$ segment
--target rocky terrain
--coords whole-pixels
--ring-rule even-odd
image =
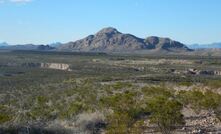
[[[61,63],[39,63],[29,62],[25,62],[27,63],[15,64],[17,63],[12,63],[0,64],[0,67],[19,67],[32,68],[36,68],[51,69],[62,70],[67,71],[71,71],[70,66],[69,64]]]
[[[181,51],[185,52],[188,51],[192,51],[187,46],[177,41],[174,41],[168,38],[164,38],[152,36],[145,39],[139,38],[133,35],[129,34],[124,34],[120,32],[117,29],[109,27],[101,30],[94,35],[90,35],[87,37],[83,39],[74,42],[70,42],[62,45],[58,48],[61,51],[84,51],[89,52],[87,51],[114,52],[132,52],[142,50],[155,50],[176,51]]]

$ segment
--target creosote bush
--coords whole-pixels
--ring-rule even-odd
[[[8,121],[12,120],[13,117],[11,113],[10,115],[10,110],[6,107],[4,105],[0,105],[0,124],[2,124],[6,122],[10,122]]]
[[[205,85],[216,89],[219,88],[221,88],[221,80],[207,80],[205,83]]]
[[[177,100],[178,98],[182,104],[183,102],[183,105],[191,105],[191,107],[197,111],[202,110],[200,109],[211,110],[216,110],[221,103],[221,95],[218,94],[211,91],[207,91],[203,92],[198,90],[195,90],[191,91],[180,91],[177,96]]]
[[[62,111],[60,117],[64,119],[70,119],[75,116],[87,110],[88,108],[84,103],[80,102],[73,102],[67,106],[67,108]]]
[[[147,107],[151,113],[150,118],[150,122],[155,124],[159,127],[160,131],[164,134],[169,134],[171,131],[176,125],[180,125],[184,124],[184,121],[183,116],[181,113],[182,108],[182,104],[178,102],[178,101],[171,98],[163,97],[164,96],[160,96],[154,98],[148,102],[148,107]]]
[[[137,132],[142,130],[143,123],[143,119],[150,119],[151,123],[156,124],[162,133],[168,133],[175,127],[173,126],[179,125],[184,123],[183,116],[181,112],[183,105],[176,100],[174,96],[170,90],[162,87],[145,87],[138,91],[127,91],[122,93],[118,93],[114,95],[102,98],[100,100],[102,107],[111,108],[112,112],[111,114],[107,116],[108,128],[108,133],[129,133],[135,130]]]
[[[125,134],[130,132],[134,130],[135,128],[135,123],[140,119],[139,116],[147,114],[145,113],[145,109],[143,108],[141,103],[137,97],[139,97],[139,93],[137,92],[131,92],[127,91],[123,93],[118,93],[114,95],[106,97],[100,99],[100,105],[102,105],[102,107],[111,108],[112,110],[111,115],[110,113],[107,117],[108,126],[107,127],[108,133],[120,133]],[[136,126],[137,128],[142,127],[140,126]]]

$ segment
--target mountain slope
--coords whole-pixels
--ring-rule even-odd
[[[157,50],[176,51],[190,51],[190,49],[183,44],[179,42],[171,40],[172,39],[166,38],[154,37],[154,36],[146,38],[146,39],[139,38],[133,35],[129,34],[124,34],[118,31],[114,28],[109,27],[101,30],[97,33],[95,35],[91,35],[83,39],[73,42],[71,42],[61,45],[58,49],[62,51],[64,50],[67,51],[84,51],[89,52],[87,51],[114,52],[130,52],[142,50]]]
[[[150,45],[148,46],[151,46],[151,49],[162,49],[170,51],[182,50],[186,51],[190,51],[190,49],[188,47],[181,43],[177,41],[174,41],[168,38],[164,38],[153,36],[147,38],[146,37],[145,42]]]

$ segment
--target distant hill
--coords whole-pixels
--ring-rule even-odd
[[[0,47],[3,47],[8,46],[8,43],[4,42],[2,42],[1,44],[0,42]]]
[[[161,51],[161,50],[170,52],[174,52],[183,51],[181,52],[192,51],[187,46],[177,41],[172,40],[168,38],[163,38],[154,36],[148,37],[145,39],[140,38],[130,34],[124,34],[120,32],[117,29],[109,27],[101,30],[94,35],[90,35],[87,37],[83,39],[73,42],[66,43],[61,45],[58,49],[58,50],[63,51],[70,51],[99,52],[131,52],[143,50],[148,50]]]
[[[198,44],[188,45],[189,48],[193,49],[197,49],[210,48],[208,49],[217,48],[221,48],[221,42],[219,43],[205,44]]]
[[[0,49],[15,50],[37,50],[41,51],[52,50],[55,48],[48,45],[38,45],[30,44],[26,44],[24,45],[10,45],[0,46]]]
[[[42,51],[54,50],[56,48],[48,45],[38,45],[37,48],[37,50]]]
[[[48,44],[49,46],[57,48],[58,47],[62,45],[63,44],[59,42],[55,42],[55,43]]]

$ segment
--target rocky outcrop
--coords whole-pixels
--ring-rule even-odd
[[[40,68],[55,69],[60,70],[71,71],[70,66],[69,64],[61,63],[38,63],[26,62],[28,63],[24,63],[20,64],[14,63],[0,64],[0,67],[15,67],[19,66],[27,68]]]
[[[83,39],[74,42],[70,42],[62,45],[58,48],[59,50],[74,51],[90,51],[111,52],[131,52],[141,50],[157,50],[176,51],[191,51],[190,49],[180,42],[174,41],[168,38],[163,38],[152,36],[145,39],[139,38],[133,35],[129,34],[124,34],[120,32],[117,29],[109,27],[101,30],[97,33],[95,35],[91,35]]]
[[[217,70],[198,70],[194,68],[192,68],[188,69],[185,73],[187,74],[196,75],[219,75],[220,76],[221,75],[221,71]]]
[[[217,75],[221,76],[221,71],[214,71],[214,74]]]
[[[41,63],[40,67],[43,68],[53,69],[62,70],[71,71],[70,66],[69,64],[59,63]]]
[[[174,69],[170,69],[169,68],[168,73],[178,74],[182,74],[197,75],[212,75],[221,76],[221,71],[219,70],[199,70],[194,68],[190,68],[185,71],[181,71]]]

